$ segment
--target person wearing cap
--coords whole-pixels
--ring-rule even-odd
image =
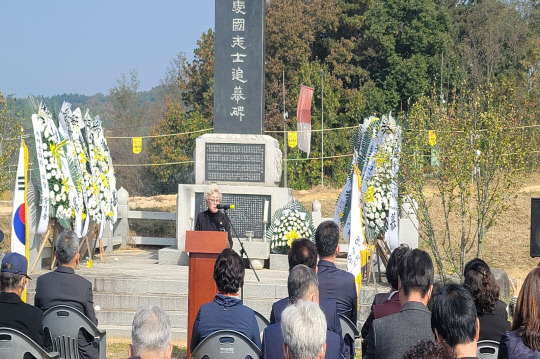
[[[30,338],[40,346],[44,347],[43,312],[38,308],[23,302],[21,296],[26,286],[27,279],[31,279],[27,274],[28,263],[26,258],[20,254],[16,253],[7,253],[4,257],[1,264],[0,281],[1,290],[0,295],[0,327],[7,327],[18,330]]]

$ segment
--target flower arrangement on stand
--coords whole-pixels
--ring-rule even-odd
[[[273,215],[269,228],[267,230],[267,240],[270,244],[271,252],[277,254],[286,254],[294,240],[300,238],[308,238],[313,240],[315,231],[312,218],[308,211],[298,201],[294,201],[289,204],[275,211]]]
[[[69,169],[62,166],[63,148],[66,144],[67,140],[60,140],[59,134],[50,114],[45,106],[40,106],[38,113],[39,124],[41,133],[43,161],[45,168],[45,176],[49,185],[49,194],[51,211],[49,213],[52,218],[57,218],[64,227],[69,228],[72,219],[74,204],[69,195],[69,175]]]

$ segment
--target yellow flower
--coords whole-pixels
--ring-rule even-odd
[[[343,211],[342,213],[341,211],[339,215],[340,217],[341,219],[344,215]]]
[[[292,231],[286,234],[286,237],[289,247],[291,247],[292,243],[295,239],[299,238],[299,235],[297,231],[296,230],[292,230]]]
[[[54,153],[56,146],[54,144],[50,143],[49,146],[50,151],[53,153]]]
[[[369,186],[365,195],[365,200],[368,202],[372,202],[374,199],[374,188],[375,187],[371,186],[370,187]]]
[[[82,215],[81,217],[83,221],[84,220],[86,219],[86,214],[83,210]]]
[[[81,159],[80,157],[80,162],[83,164],[87,162],[86,153],[85,155],[84,151],[81,151],[80,155]]]
[[[91,268],[92,266],[92,262],[93,261],[89,260],[87,262],[86,268]]]
[[[62,183],[64,187],[66,192],[70,192],[69,191],[68,179],[67,178],[63,178],[62,181]]]
[[[382,157],[378,157],[376,160],[376,161],[377,168],[381,168],[379,167],[386,162],[385,158]]]
[[[76,210],[72,209],[72,213],[71,217],[74,218],[75,218],[75,211]]]

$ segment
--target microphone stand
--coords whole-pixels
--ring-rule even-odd
[[[244,258],[244,253],[246,257],[250,266],[253,271],[258,282],[260,282],[260,280],[256,272],[246,251],[242,241],[240,239],[227,213],[227,209],[224,209],[224,213],[230,224],[234,234],[239,243],[241,247],[240,254],[241,254],[242,262]],[[243,289],[242,287],[241,296],[241,300],[243,300]]]

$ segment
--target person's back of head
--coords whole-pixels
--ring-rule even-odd
[[[517,299],[516,306],[513,317],[512,330],[515,330],[518,336],[522,338],[525,345],[533,350],[540,351],[540,266],[537,266],[528,274],[524,281]]]
[[[309,300],[318,302],[318,278],[314,270],[302,264],[300,264],[291,269],[288,278],[288,288],[289,302],[294,303],[300,300]]]
[[[398,275],[399,265],[402,261],[403,257],[410,249],[407,244],[402,244],[396,248],[391,254],[389,258],[388,263],[386,267],[386,275],[388,283],[391,285],[392,289],[397,290],[398,286]]]
[[[326,343],[326,331],[327,325],[325,315],[316,303],[299,300],[296,304],[290,305],[283,311],[282,315],[281,326],[284,342],[284,355],[285,359],[316,359],[325,357]]]
[[[434,279],[434,270],[433,263],[428,253],[419,249],[414,249],[408,251],[403,257],[399,264],[398,271],[399,282],[402,290],[405,297],[409,296],[413,291],[419,293],[423,299],[430,293]]]
[[[162,308],[156,305],[151,305],[139,309],[135,315],[132,326],[132,343],[129,348],[129,356],[138,356],[142,359],[168,359],[172,357],[171,328],[169,317]]]
[[[330,257],[334,255],[338,246],[339,240],[339,226],[335,222],[331,221],[323,221],[317,228],[315,235],[315,241],[318,253],[321,258],[326,257]]]
[[[79,253],[78,248],[79,244],[79,240],[75,232],[70,230],[66,230],[59,235],[55,241],[55,250],[56,256],[58,260],[59,265],[67,265],[71,264],[73,265],[76,263],[73,263]]]
[[[473,298],[469,291],[459,284],[449,284],[440,288],[433,302],[431,324],[436,336],[439,341],[443,341],[454,348],[459,357],[458,346],[474,343],[474,355],[476,352],[476,342],[478,338],[479,330],[479,324],[476,313],[476,309]]]
[[[471,293],[474,299],[478,314],[480,315],[487,312],[494,312],[496,304],[499,298],[499,288],[489,267],[483,260],[477,258],[472,260],[465,266],[463,286]]]
[[[224,294],[236,294],[243,285],[245,271],[243,262],[240,256],[231,248],[225,248],[218,256],[215,263],[214,268],[213,276],[218,289],[219,293]]]
[[[7,254],[3,257],[0,269],[0,282],[1,290],[5,292],[12,292],[16,293],[20,296],[24,289],[26,284],[25,278],[29,278],[27,274],[28,261],[25,257],[18,253],[12,252]]]
[[[316,246],[314,242],[307,238],[301,238],[293,241],[290,249],[288,255],[289,271],[297,265],[299,264],[303,264],[310,268],[315,270],[317,265],[317,250]]]
[[[401,359],[455,359],[456,357],[451,347],[449,347],[446,343],[442,342],[436,342],[424,340],[419,342],[408,351]]]

